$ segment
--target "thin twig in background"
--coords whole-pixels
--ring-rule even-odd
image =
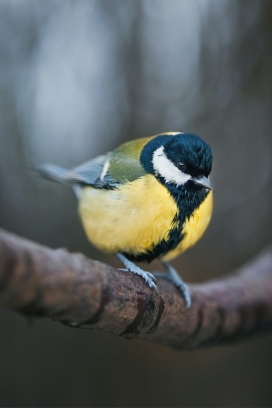
[[[272,247],[268,248],[254,260],[232,275],[222,279],[197,285],[190,285],[193,302],[192,306],[188,311],[180,294],[170,283],[163,279],[158,279],[158,293],[150,289],[141,278],[133,274],[117,270],[103,263],[91,260],[80,254],[72,254],[63,249],[54,250],[1,230],[0,235],[0,304],[12,310],[34,317],[48,317],[72,327],[97,329],[118,334],[126,338],[138,338],[152,341],[181,350],[193,350],[242,339],[272,329]]]

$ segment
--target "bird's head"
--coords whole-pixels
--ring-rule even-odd
[[[205,189],[213,189],[208,177],[211,171],[213,158],[210,146],[199,137],[194,134],[188,133],[172,133],[172,136],[166,135],[158,135],[145,146],[142,152],[140,159],[143,166],[147,172],[152,174],[162,182],[165,186],[195,191]]]

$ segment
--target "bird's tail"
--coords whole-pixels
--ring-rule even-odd
[[[74,192],[79,201],[80,200],[82,191],[82,189],[80,185],[77,181],[77,180],[72,177],[71,176],[71,172],[68,170],[64,168],[51,164],[46,164],[42,165],[38,166],[40,167],[35,168],[35,172],[40,176],[46,179],[60,183],[68,185],[69,184]]]
[[[46,164],[42,165],[38,166],[40,167],[35,168],[35,172],[37,172],[41,177],[57,182],[66,184],[68,180],[67,175],[68,172],[67,169],[51,164]]]

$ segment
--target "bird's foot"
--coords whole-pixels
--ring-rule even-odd
[[[120,267],[120,270],[134,273],[142,277],[148,285],[151,288],[156,290],[157,292],[157,288],[155,284],[156,279],[154,275],[149,272],[144,271],[132,262],[127,259],[123,254],[117,253],[116,255],[119,260],[125,265],[126,269],[121,269]]]
[[[153,274],[158,277],[163,277],[163,278],[168,280],[171,282],[178,288],[185,300],[187,308],[188,310],[191,306],[192,301],[191,299],[191,295],[188,287],[183,281],[176,271],[169,263],[162,261],[161,262],[162,264],[165,268],[167,273],[157,272]]]

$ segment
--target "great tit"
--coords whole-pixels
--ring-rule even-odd
[[[168,132],[150,137],[133,140],[123,144],[113,151],[90,160],[70,170],[49,164],[40,166],[38,170],[41,175],[52,180],[71,185],[79,201],[79,213],[88,239],[102,251],[114,254],[122,261],[128,271],[139,274],[150,287],[156,289],[155,275],[162,276],[172,281],[181,291],[189,308],[191,304],[191,297],[188,288],[168,261],[174,258],[196,243],[208,226],[213,209],[212,186],[208,177],[212,167],[212,152],[210,146],[194,133]],[[145,261],[150,262],[157,257],[166,269],[167,274],[158,273],[152,274],[143,270],[134,264],[133,261]]]

